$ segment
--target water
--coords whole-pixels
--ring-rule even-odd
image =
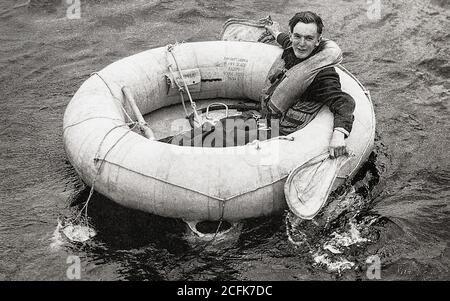
[[[345,1],[243,1],[180,1],[81,1],[81,19],[69,20],[66,16],[67,7],[60,1],[31,1],[32,6],[12,9],[17,1],[3,1],[0,5],[0,65],[1,69],[0,162],[0,280],[67,280],[68,255],[80,256],[82,280],[302,280],[367,279],[371,255],[378,255],[382,280],[450,280],[449,211],[450,188],[449,123],[450,68],[449,57],[450,4],[444,0],[381,1],[380,19],[376,10],[363,0]],[[147,49],[179,41],[197,41],[217,39],[224,21],[230,17],[262,18],[268,15],[285,25],[291,15],[302,8],[317,11],[325,20],[325,36],[338,42],[344,52],[344,64],[371,92],[377,119],[376,149],[361,173],[353,183],[334,194],[326,210],[334,216],[332,222],[320,215],[315,224],[296,221],[286,212],[273,217],[248,220],[242,223],[239,235],[230,235],[229,239],[210,243],[194,240],[182,221],[154,216],[122,207],[95,193],[88,207],[88,219],[98,235],[84,243],[68,241],[57,229],[58,221],[76,217],[89,193],[66,159],[62,144],[62,121],[64,110],[72,95],[89,75],[118,59]]]

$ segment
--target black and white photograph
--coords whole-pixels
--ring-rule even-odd
[[[0,282],[147,281],[170,284],[164,296],[194,296],[202,299],[217,296],[281,296],[280,285],[306,288],[307,282],[431,282],[450,281],[450,0],[184,0],[7,0],[0,2]]]

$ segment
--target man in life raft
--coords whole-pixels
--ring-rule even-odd
[[[342,59],[341,51],[335,43],[329,40],[322,39],[323,23],[321,18],[313,12],[307,11],[297,13],[289,20],[290,34],[280,32],[280,24],[271,21],[271,25],[265,25],[267,32],[260,37],[266,40],[271,34],[284,50],[281,56],[272,66],[269,72],[265,87],[261,96],[261,117],[256,117],[252,114],[243,114],[243,116],[222,118],[215,126],[207,125],[172,137],[168,137],[161,141],[184,146],[196,146],[198,140],[203,146],[210,147],[234,146],[239,145],[239,137],[244,137],[244,143],[248,143],[254,139],[263,140],[275,137],[279,135],[288,135],[304,127],[316,116],[323,106],[327,105],[334,116],[334,129],[329,146],[330,157],[336,158],[347,153],[345,139],[350,133],[353,124],[355,103],[352,97],[341,90],[340,79],[334,68]],[[260,120],[266,120],[269,130],[262,134]],[[246,123],[235,122],[245,118]],[[256,118],[256,123],[249,123],[252,119]],[[213,143],[203,143],[210,140]]]
[[[287,135],[299,129],[309,123],[317,114],[323,106],[327,105],[334,116],[334,129],[329,147],[330,157],[338,157],[347,153],[345,141],[351,131],[354,118],[353,114],[355,106],[355,102],[351,96],[341,90],[340,79],[333,66],[324,68],[317,73],[312,81],[298,100],[283,113],[279,109],[277,105],[270,96],[274,89],[283,78],[285,71],[310,58],[323,49],[325,42],[322,38],[323,24],[321,17],[310,11],[295,13],[289,22],[290,33],[280,32],[280,25],[276,22],[265,26],[275,39],[283,47],[282,61],[281,66],[273,68],[269,74],[270,85],[263,100],[262,109],[263,115],[280,116],[280,135]]]

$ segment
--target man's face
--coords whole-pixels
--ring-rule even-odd
[[[293,31],[291,34],[292,47],[297,58],[303,59],[309,56],[314,49],[318,46],[321,38],[321,36],[317,31],[317,25],[314,23],[306,23],[298,22],[293,29]]]

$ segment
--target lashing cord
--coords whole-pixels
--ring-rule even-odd
[[[79,219],[83,211],[85,212],[85,221],[88,222],[88,205],[91,199],[93,194],[96,181],[101,171],[103,165],[107,156],[118,143],[129,133],[134,130],[139,123],[135,121],[130,117],[122,103],[120,99],[114,95],[111,88],[104,78],[98,73],[94,72],[90,76],[97,75],[106,86],[113,98],[113,99],[117,101],[124,114],[130,121],[125,123],[120,124],[113,127],[105,134],[100,143],[96,153],[94,156],[94,164],[100,162],[93,179],[92,183],[87,200],[80,211],[77,215],[73,220],[74,222]],[[107,137],[116,129],[124,126],[128,127],[129,131],[127,131],[117,139],[114,143],[106,152],[103,158],[99,158],[99,154],[103,144]],[[89,120],[101,118],[109,119],[117,121],[123,121],[118,119],[107,117],[101,116],[96,117],[91,117],[67,126],[63,130],[64,133],[68,128],[81,124]]]
[[[178,88],[179,94],[180,92],[181,101],[185,114],[185,115],[187,119],[189,115],[186,108],[183,92],[184,92],[184,90],[175,79],[176,78],[172,68],[169,64],[168,68],[174,80],[174,81]]]
[[[180,68],[177,60],[176,57],[173,52],[175,45],[169,44],[167,47],[168,52],[170,53],[176,65],[178,71],[183,82],[184,86],[184,90],[187,94],[189,98],[195,119],[199,121],[200,123],[200,119],[198,115],[196,107],[196,103],[194,102],[190,93],[189,89],[182,72],[181,68]],[[184,106],[184,99],[182,94],[183,90],[180,90],[180,86],[177,82],[176,78],[174,76],[174,81],[176,82],[180,92],[182,98],[183,108]],[[169,64],[169,70],[170,70],[172,74],[173,77],[174,75],[172,71],[171,71],[171,67]],[[187,112],[186,109],[185,112]]]

